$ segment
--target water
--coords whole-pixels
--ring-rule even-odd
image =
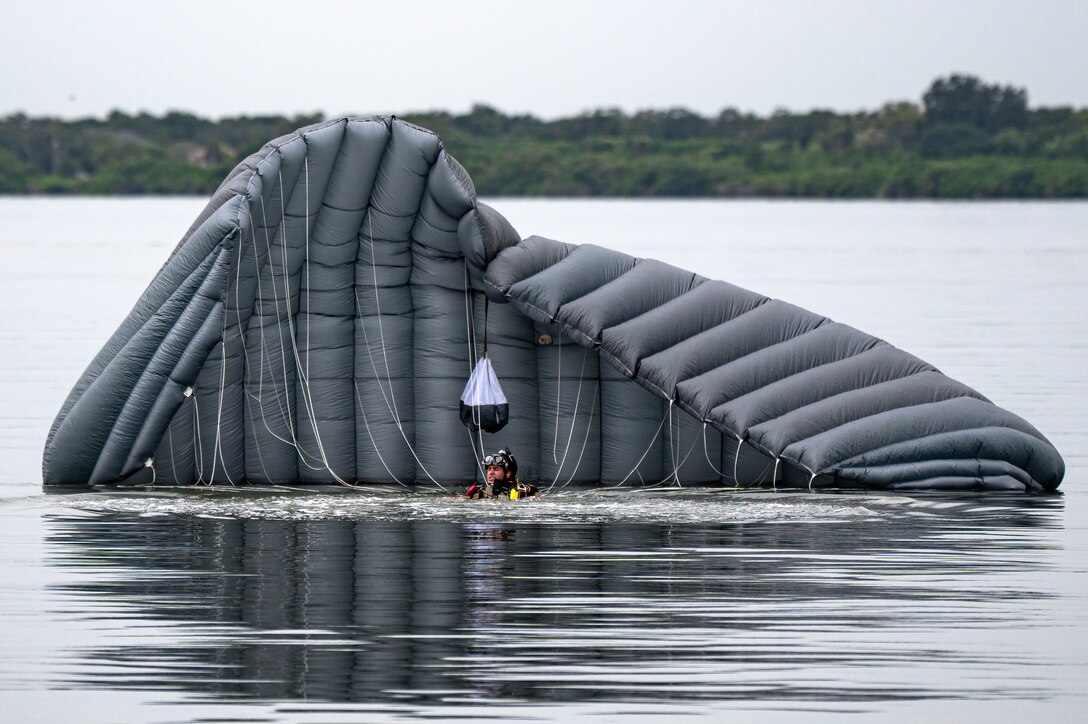
[[[0,542],[6,553],[0,565],[0,721],[320,721],[431,718],[794,720],[961,720],[1084,719],[1088,663],[1086,531],[1086,386],[1088,203],[928,204],[773,202],[494,202],[520,230],[652,256],[805,306],[905,347],[1029,419],[1057,444],[1069,466],[1062,496],[912,496],[665,490],[632,494],[567,488],[539,501],[464,503],[442,495],[389,490],[169,491],[41,494],[39,462],[47,427],[78,374],[127,312],[202,204],[191,199],[0,199],[0,296],[5,312],[0,319]]]

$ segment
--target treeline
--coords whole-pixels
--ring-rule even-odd
[[[507,115],[482,104],[461,115],[442,112],[408,113],[401,117],[440,133],[448,150],[466,166],[482,196],[736,197],[741,196],[851,198],[1088,198],[1088,109],[1029,107],[1026,89],[986,84],[972,76],[955,75],[934,81],[918,103],[891,103],[876,111],[848,114],[817,110],[805,113],[778,112],[766,117],[726,109],[710,118],[680,108],[626,113],[611,108],[548,122],[528,115]],[[320,115],[240,117],[212,121],[184,113],[128,115],[117,110],[104,119],[61,120],[13,115],[0,120],[0,193],[176,194],[212,192],[236,163],[270,139],[322,119]]]

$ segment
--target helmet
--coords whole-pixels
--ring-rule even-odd
[[[504,470],[506,477],[516,477],[518,470],[518,465],[512,452],[508,448],[503,448],[493,454],[488,455],[484,458],[483,463],[484,467],[492,466],[496,465],[501,466]]]

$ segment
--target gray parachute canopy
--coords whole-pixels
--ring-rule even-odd
[[[1063,478],[1064,462],[1046,438],[1025,421],[913,356],[862,332],[797,307],[649,259],[637,259],[608,249],[519,236],[505,218],[477,200],[470,178],[433,133],[388,116],[329,121],[272,141],[232,171],[127,318],[85,371],[56,417],[46,444],[43,467],[45,485],[157,480],[164,483],[289,482],[475,482],[483,450],[509,446],[518,455],[521,479],[548,483],[680,481],[896,489],[1054,490]],[[485,351],[509,404],[509,424],[494,436],[462,427],[459,408],[466,381]]]

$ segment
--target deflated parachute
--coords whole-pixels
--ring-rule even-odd
[[[722,479],[767,481],[776,484],[900,489],[972,489],[1053,490],[1061,483],[1064,462],[1046,438],[1023,419],[996,406],[974,390],[941,374],[932,366],[872,336],[803,309],[657,262],[589,245],[578,247],[536,237],[502,253],[487,269],[486,282],[494,299],[508,299],[525,315],[541,324],[556,324],[579,344],[596,349],[601,359],[688,414],[725,434]],[[747,452],[749,470],[763,462],[764,473],[744,475],[737,468]]]
[[[519,236],[501,215],[476,200],[471,180],[433,133],[388,116],[328,121],[273,141],[233,170],[119,329],[88,367],[59,412],[46,444],[43,467],[45,485],[157,480],[164,483],[309,482],[353,484],[358,481],[465,483],[480,480],[480,450],[506,446],[518,451],[522,480],[546,483],[659,481],[923,489],[1056,489],[1064,464],[1050,443],[1029,424],[916,358],[862,332],[785,303],[660,263],[594,247]],[[509,424],[493,435],[481,416],[466,432],[460,413],[508,403]],[[465,380],[494,361],[503,389],[487,380],[466,402]],[[483,357],[477,341],[486,333],[491,343]]]

